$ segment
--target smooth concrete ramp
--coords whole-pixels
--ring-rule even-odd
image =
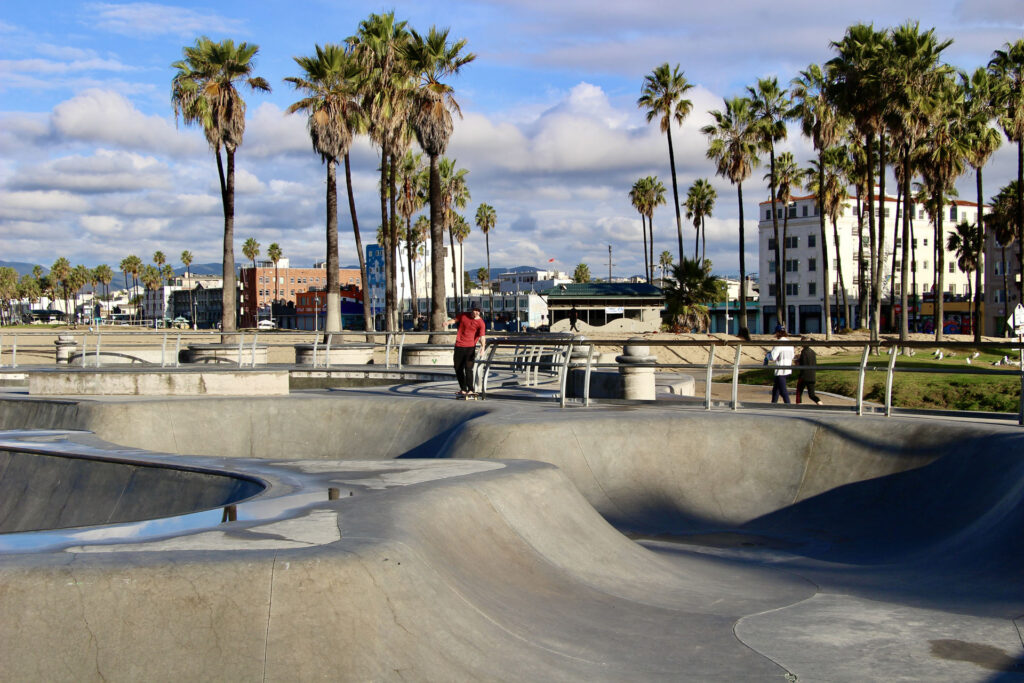
[[[215,528],[128,543],[95,539],[32,553],[0,554],[0,607],[15,625],[0,634],[0,667],[22,679],[159,678],[406,680],[957,680],[1024,680],[1024,653],[1018,619],[1024,612],[1020,534],[1024,529],[1024,432],[1014,427],[974,422],[850,417],[817,413],[708,413],[687,410],[605,409],[574,411],[491,401],[475,404],[397,396],[385,390],[310,394],[278,400],[1,402],[1,426],[90,429],[126,459],[137,449],[167,452],[154,458],[202,469],[243,472],[270,484],[266,493],[238,506],[238,520]],[[288,490],[305,501],[269,520],[246,516]],[[40,658],[31,646],[43,637],[57,644],[57,657]],[[161,430],[142,428],[159,414]]]

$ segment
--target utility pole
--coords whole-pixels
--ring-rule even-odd
[[[612,259],[612,245],[608,244],[608,282],[611,283],[612,279],[612,268],[613,264]]]

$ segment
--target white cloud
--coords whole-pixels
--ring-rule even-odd
[[[11,187],[19,189],[59,189],[81,192],[119,192],[168,187],[170,181],[167,167],[153,157],[125,152],[100,149],[92,157],[74,156],[65,157],[40,165],[23,167],[9,183]]]
[[[284,154],[305,154],[315,156],[306,127],[306,117],[300,114],[287,115],[283,110],[274,104],[261,103],[247,120],[245,137],[242,148],[246,156],[263,158]]]
[[[61,137],[80,142],[96,144],[111,144],[139,151],[160,152],[174,155],[195,154],[205,148],[205,140],[184,131],[176,130],[172,122],[160,116],[143,114],[123,95],[109,91],[93,89],[81,93],[55,107],[51,119],[54,131]]]
[[[99,27],[111,32],[133,37],[167,35],[191,36],[196,34],[225,33],[239,32],[244,29],[244,22],[224,17],[212,12],[199,12],[186,8],[142,2],[121,4],[105,3],[96,3],[86,6],[95,15],[89,20]]]
[[[13,216],[18,213],[18,217],[36,212],[70,212],[83,211],[88,208],[88,203],[82,198],[66,191],[17,191],[15,192],[0,192],[0,218]]]

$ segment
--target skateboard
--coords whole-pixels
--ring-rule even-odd
[[[456,398],[460,400],[483,400],[480,394],[476,392],[471,393],[467,394],[456,393]]]

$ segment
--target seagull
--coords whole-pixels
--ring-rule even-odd
[[[939,350],[936,357],[938,360],[942,360],[944,357],[943,352],[940,350]]]
[[[1007,356],[1004,355],[1002,362],[1003,365],[1007,365],[1011,363],[1010,362]]]
[[[979,357],[980,353],[980,352],[975,351],[971,357],[971,358],[976,359]]]
[[[1002,361],[1001,360],[997,360],[993,362],[993,365],[998,367],[1002,365]]]
[[[933,353],[933,357],[941,357],[942,353],[940,349],[936,349]]]
[[[966,359],[966,363],[970,366],[972,362],[972,358],[971,357],[967,357]]]

